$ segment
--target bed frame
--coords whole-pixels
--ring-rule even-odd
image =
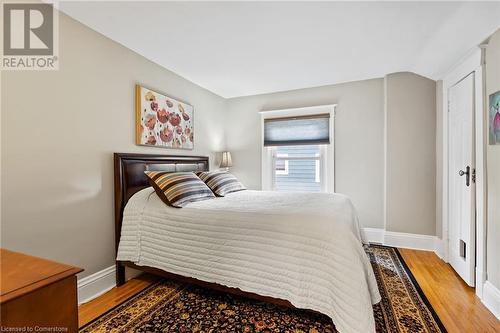
[[[123,211],[126,204],[132,195],[141,190],[150,186],[148,181],[144,173],[147,170],[157,170],[174,172],[199,171],[209,171],[209,158],[202,156],[185,156],[163,155],[120,153],[114,153],[114,184],[115,206],[115,249],[117,254],[121,232]],[[293,307],[290,302],[284,300],[242,291],[237,288],[233,288],[203,281],[194,278],[182,276],[164,271],[156,268],[145,266],[140,266],[128,261],[120,261],[116,260],[116,283],[118,287],[125,283],[125,267],[129,267],[149,273],[162,276],[183,283],[188,283],[200,286],[251,298],[284,306]]]

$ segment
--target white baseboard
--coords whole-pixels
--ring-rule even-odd
[[[373,243],[377,243],[389,246],[413,249],[432,251],[436,252],[439,257],[442,252],[441,246],[441,242],[439,238],[435,236],[416,234],[393,232],[378,228],[363,228],[362,231],[363,239],[368,242]],[[437,245],[440,246],[438,250]]]
[[[384,237],[384,244],[389,246],[398,247],[421,250],[435,251],[435,236],[424,235],[395,232],[386,231]]]
[[[113,265],[86,277],[77,280],[78,296],[78,305],[85,303],[103,294],[111,289],[116,286],[115,265]]]
[[[384,242],[384,229],[376,228],[362,228],[361,230],[362,238],[364,242],[374,243],[383,244]]]
[[[496,318],[500,320],[500,290],[493,285],[493,284],[488,281],[486,281],[483,286],[482,295],[483,296],[482,301],[485,306],[496,316]]]

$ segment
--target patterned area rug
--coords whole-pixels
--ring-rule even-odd
[[[154,284],[125,302],[109,311],[80,329],[80,333],[95,332],[211,332],[227,333],[232,332],[287,332],[300,333],[337,332],[331,320],[326,316],[314,312],[277,306],[190,285],[183,285],[167,280],[163,280]],[[373,266],[382,298],[381,302],[373,307],[378,333],[421,333],[447,332],[443,326],[404,262],[396,248],[372,245],[365,248]]]

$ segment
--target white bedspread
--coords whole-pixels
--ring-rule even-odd
[[[135,194],[125,207],[121,237],[117,259],[162,269],[166,271],[263,295],[288,300],[296,307],[318,311],[331,317],[339,333],[366,333],[375,332],[372,304],[380,302],[380,296],[371,266],[362,246],[355,209],[347,197],[336,194],[286,193],[258,191],[243,191],[230,194],[226,197],[192,203],[181,209],[169,207],[161,201],[152,188],[147,188]]]

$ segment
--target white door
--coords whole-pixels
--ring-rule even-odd
[[[449,182],[449,226],[448,230],[449,244],[449,263],[469,286],[474,286],[475,280],[475,203],[474,154],[474,125],[473,121],[474,109],[474,73],[471,73],[449,89],[448,95],[449,103],[449,113],[448,122],[449,136],[448,140],[449,148],[448,172]]]

